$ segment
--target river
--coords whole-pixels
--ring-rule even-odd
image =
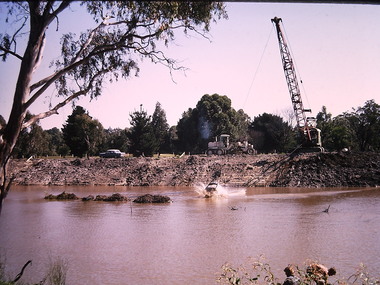
[[[13,278],[28,260],[32,260],[32,266],[27,267],[22,280],[29,282],[40,282],[50,261],[60,258],[68,263],[67,284],[215,284],[217,276],[222,272],[221,267],[227,262],[236,267],[242,264],[249,264],[248,257],[258,258],[262,255],[282,282],[285,277],[283,270],[290,262],[302,266],[309,260],[317,260],[329,267],[337,268],[337,277],[347,277],[356,271],[360,263],[364,263],[371,274],[379,276],[380,260],[380,188],[350,189],[246,188],[221,189],[224,195],[210,199],[203,198],[196,187],[99,187],[15,186],[5,200],[0,220],[0,253],[6,264],[6,272]],[[148,193],[166,195],[172,198],[173,204],[139,204],[128,202],[115,202],[49,201],[42,199],[47,194],[58,194],[63,191],[73,192],[81,198],[88,195],[120,193],[132,198]],[[330,205],[329,213],[322,212]]]

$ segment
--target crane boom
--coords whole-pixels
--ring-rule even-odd
[[[306,112],[311,112],[311,109],[304,109],[297,77],[294,64],[287,44],[284,37],[282,30],[280,26],[281,18],[276,17],[271,20],[274,25],[275,23],[283,67],[288,88],[290,94],[293,107],[297,123],[298,128],[303,140],[302,147],[313,148],[318,151],[323,151],[320,134],[320,130],[316,128],[315,120],[306,116]]]
[[[299,87],[295,69],[291,55],[287,44],[284,37],[280,26],[281,18],[276,17],[271,20],[275,25],[277,32],[282,62],[285,75],[293,107],[296,117],[297,124],[299,128],[307,127],[307,120],[305,112],[311,110],[305,110],[303,106],[302,100]]]

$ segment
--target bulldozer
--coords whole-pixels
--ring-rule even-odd
[[[253,147],[253,145],[248,143],[247,141],[241,142],[230,142],[230,135],[226,134],[221,134],[223,135],[217,136],[215,137],[215,141],[209,142],[208,144],[208,148],[206,152],[207,155],[212,155],[214,154],[219,155],[234,154],[239,153],[252,154],[256,154],[257,152]]]

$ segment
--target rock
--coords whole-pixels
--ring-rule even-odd
[[[138,203],[169,203],[173,201],[168,196],[158,195],[157,195],[146,194],[136,198],[133,202]]]

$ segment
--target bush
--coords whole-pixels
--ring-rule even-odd
[[[227,263],[222,266],[222,273],[217,278],[217,282],[221,284],[241,285],[244,284],[261,284],[274,285],[291,284],[296,285],[333,284],[346,285],[350,284],[371,285],[380,284],[380,277],[372,277],[365,266],[361,264],[355,273],[350,276],[346,279],[337,279],[332,282],[327,282],[327,278],[332,275],[335,275],[335,268],[328,269],[316,262],[309,262],[305,269],[302,269],[296,265],[290,265],[284,269],[285,273],[284,276],[279,278],[275,276],[269,264],[263,261],[261,256],[259,259],[255,260],[251,259],[248,265],[241,265],[236,268]],[[313,266],[321,266],[323,269],[323,273],[317,269]]]

